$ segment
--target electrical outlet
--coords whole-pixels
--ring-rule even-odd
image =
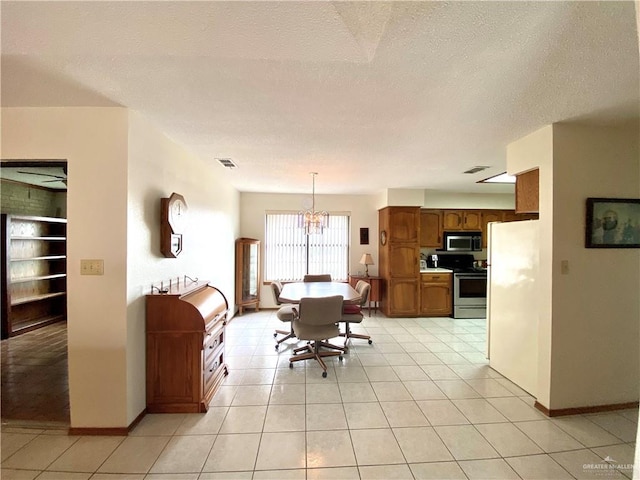
[[[104,275],[104,260],[100,259],[82,259],[80,262],[80,275]]]

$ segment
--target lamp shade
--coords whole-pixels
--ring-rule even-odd
[[[363,254],[359,262],[360,264],[367,265],[372,265],[375,263],[374,262],[371,255],[367,253]]]

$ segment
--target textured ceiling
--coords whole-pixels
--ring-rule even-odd
[[[469,192],[512,192],[512,185],[477,185],[475,181],[505,171],[505,145],[545,125],[563,120],[611,124],[638,118],[639,86],[638,46],[634,2],[171,2],[1,2],[2,106],[123,106],[140,111],[168,135],[205,160],[241,191],[305,193],[310,189],[309,171],[317,172],[317,193],[372,193],[387,188],[414,188]],[[239,168],[225,171],[214,159],[231,158]],[[492,167],[472,176],[461,172],[480,164]]]

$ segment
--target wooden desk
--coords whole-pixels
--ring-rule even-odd
[[[377,276],[361,276],[349,275],[349,281],[350,285],[355,288],[356,284],[360,280],[364,281],[370,284],[371,286],[368,305],[369,316],[371,316],[371,304],[373,301],[374,307],[374,311],[377,312],[378,307],[378,303],[381,299],[380,295],[381,293],[381,288],[382,278]]]
[[[360,298],[358,292],[347,283],[337,282],[297,282],[285,284],[280,295],[280,301],[288,303],[299,303],[301,298],[310,297],[316,298],[337,295],[342,295],[345,301],[353,301]]]

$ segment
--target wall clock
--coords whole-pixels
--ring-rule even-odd
[[[188,215],[188,208],[185,200],[183,196],[173,192],[170,197],[161,199],[161,251],[164,256],[170,258],[175,258],[183,251],[183,233],[186,226]]]

